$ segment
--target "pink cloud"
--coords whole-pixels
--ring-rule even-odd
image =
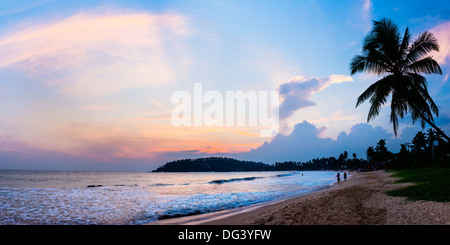
[[[433,53],[433,56],[436,61],[440,64],[444,64],[449,61],[450,53],[450,21],[441,24],[431,29],[430,32],[434,34],[438,41],[440,47],[440,51],[438,52]]]
[[[105,111],[109,111],[114,110],[114,108],[113,106],[97,104],[90,104],[82,107],[82,108],[87,110],[89,111],[100,112]]]
[[[171,59],[172,56],[187,57],[186,50],[182,43],[189,35],[189,29],[186,20],[183,16],[174,14],[118,13],[97,14],[92,12],[80,13],[62,20],[34,24],[30,27],[13,31],[6,35],[0,37],[0,68],[14,68],[48,85],[57,86],[59,90],[72,96],[95,95],[103,95],[113,93],[131,87],[158,87],[175,81],[179,72],[185,70],[189,62],[185,59]]]

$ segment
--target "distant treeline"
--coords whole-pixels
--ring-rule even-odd
[[[261,162],[243,161],[231,158],[221,157],[213,157],[193,159],[184,159],[172,161],[164,164],[152,172],[208,172],[212,171],[217,172],[244,171],[274,171],[297,170],[335,170],[349,168],[360,168],[367,164],[367,161],[361,159],[357,159],[355,154],[352,159],[348,159],[348,155],[346,151],[341,154],[339,158],[334,157],[315,159],[305,162],[296,162],[290,161],[282,162],[278,162],[273,165],[266,164]]]
[[[219,172],[242,171],[269,171],[273,170],[273,166],[260,162],[246,161],[242,161],[231,158],[221,157],[207,157],[209,158],[188,159],[184,159],[172,161],[165,164],[161,166],[152,172],[212,172],[210,171]]]
[[[348,154],[349,152],[345,151],[340,154],[338,158],[332,157],[324,158],[326,157],[317,158],[304,162],[287,161],[283,162],[276,162],[274,166],[274,170],[278,171],[289,170],[330,170],[353,169],[360,169],[368,167],[369,162],[363,159],[358,158],[354,152],[350,158]]]

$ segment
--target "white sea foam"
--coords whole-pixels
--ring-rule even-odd
[[[150,222],[162,218],[172,217],[211,212],[239,207],[299,194],[312,188],[329,185],[335,182],[335,172],[319,171],[291,172],[243,172],[221,173],[124,173],[82,172],[47,172],[15,171],[0,171],[0,224],[137,224]],[[89,185],[98,187],[90,188]]]

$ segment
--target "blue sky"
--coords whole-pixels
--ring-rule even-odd
[[[445,130],[450,132],[450,87],[448,81],[450,70],[450,7],[446,1],[387,1],[365,0],[340,1],[73,1],[1,1],[0,7],[0,95],[2,102],[0,109],[0,160],[0,169],[149,170],[177,157],[199,157],[209,155],[232,154],[237,157],[248,158],[248,153],[272,142],[274,150],[282,137],[291,137],[301,149],[303,142],[316,138],[334,147],[325,152],[319,147],[305,151],[285,153],[294,160],[305,160],[312,155],[323,156],[334,155],[342,149],[356,152],[363,158],[363,147],[343,137],[372,137],[366,144],[378,141],[380,137],[388,138],[392,151],[398,149],[400,143],[410,140],[412,132],[420,129],[407,118],[401,121],[399,135],[395,139],[389,120],[389,107],[384,108],[378,117],[365,126],[369,103],[355,109],[356,99],[378,77],[367,74],[350,75],[349,66],[351,58],[360,53],[362,40],[372,27],[372,21],[387,17],[399,25],[401,33],[408,26],[414,36],[428,30],[434,33],[441,46],[441,52],[433,55],[440,64],[444,75],[427,75],[430,93],[440,109],[440,116],[435,122]],[[285,96],[294,102],[299,98],[306,103],[282,108],[290,112],[282,119],[280,135],[272,139],[258,137],[255,128],[243,127],[221,128],[175,128],[170,122],[170,111],[174,108],[169,97],[177,90],[191,91],[195,82],[202,82],[204,90],[231,91],[242,90],[268,91],[281,89],[291,82],[302,82],[301,88]],[[313,87],[314,81],[321,81],[319,87]],[[259,159],[263,156],[254,153],[253,159]],[[292,134],[297,124],[299,133]]]

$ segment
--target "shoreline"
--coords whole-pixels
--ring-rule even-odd
[[[218,220],[237,215],[239,215],[259,209],[269,205],[273,205],[291,199],[313,194],[320,191],[332,188],[336,185],[334,184],[319,187],[308,190],[301,194],[273,200],[254,204],[246,206],[213,212],[200,214],[183,216],[159,220],[153,222],[142,224],[145,225],[202,225],[206,223]]]
[[[229,209],[207,213],[200,214],[190,215],[159,220],[148,223],[142,225],[203,225],[207,223],[227,218],[232,216],[241,215],[248,212],[251,212],[270,205],[275,205],[292,199],[299,198],[310,195],[312,195],[318,192],[334,188],[339,184],[336,182],[325,186],[319,186],[305,191],[300,194],[296,194],[291,196],[249,205],[236,208]],[[347,182],[355,173],[351,171],[347,171],[348,175]]]
[[[351,176],[347,180],[336,183],[327,188],[307,194],[286,199],[272,201],[240,208],[198,215],[155,221],[146,225],[450,225],[450,202],[445,203],[426,201],[410,201],[403,197],[388,196],[385,191],[401,188],[413,183],[395,183],[396,178],[390,176],[391,174],[382,170],[370,172],[351,172]]]

